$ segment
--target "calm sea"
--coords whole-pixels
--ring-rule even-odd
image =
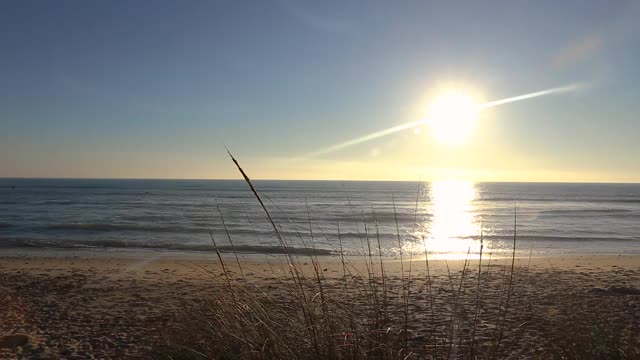
[[[403,182],[275,181],[254,181],[289,248],[302,253],[312,247],[323,253],[336,253],[341,247],[349,254],[355,255],[370,251],[394,257],[399,250],[423,254],[425,246],[431,255],[476,253],[482,236],[486,251],[505,254],[511,247],[516,227],[518,252],[522,254],[640,254],[640,184],[494,183],[476,183],[449,181],[429,183]],[[208,251],[212,249],[209,231],[224,250],[231,248],[224,224],[237,250],[255,253],[278,253],[282,249],[263,211],[242,180],[130,180],[0,179],[0,246],[11,247],[121,249],[144,249],[184,251]]]

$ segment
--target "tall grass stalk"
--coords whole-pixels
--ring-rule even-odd
[[[222,224],[226,234],[233,253],[240,273],[243,281],[247,281],[246,280],[244,273],[243,268],[239,259],[238,254],[233,243],[232,238],[225,221],[221,210],[219,206],[217,206],[217,209],[219,213],[221,221]]]
[[[514,226],[513,245],[512,250],[511,265],[509,275],[509,279],[507,285],[507,291],[506,298],[504,306],[502,310],[501,319],[499,327],[499,331],[494,344],[492,352],[493,357],[497,356],[497,354],[504,336],[505,325],[507,321],[507,317],[509,309],[509,304],[513,290],[513,277],[515,266],[515,259],[517,239],[517,203],[514,207]]]
[[[484,231],[484,227],[481,223],[480,240],[480,246],[478,264],[478,276],[476,292],[476,296],[475,311],[473,323],[472,337],[471,342],[471,358],[475,358],[475,352],[476,338],[478,323],[478,319],[481,302],[482,296],[481,298],[482,265],[482,259],[484,244],[483,237]]]
[[[408,301],[407,290],[405,282],[405,277],[403,255],[403,251],[404,247],[401,239],[398,220],[395,199],[395,197],[392,193],[392,202],[393,208],[397,239],[400,262],[400,274],[401,284],[402,300],[404,308],[404,324],[402,336],[404,346],[403,350],[407,348],[407,344],[408,336],[407,338],[408,326],[408,305]]]

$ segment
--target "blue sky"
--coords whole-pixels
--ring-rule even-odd
[[[638,37],[640,6],[625,1],[490,1],[486,2],[372,1],[353,2],[235,1],[5,1],[0,12],[0,125],[0,176],[184,178],[231,178],[238,177],[223,148],[228,145],[255,178],[356,179],[414,179],[436,177],[466,177],[481,180],[598,181],[640,181],[640,77]],[[589,85],[575,93],[551,95],[493,108],[480,115],[477,132],[465,144],[453,148],[435,144],[428,131],[400,133],[313,159],[300,159],[304,154],[375,131],[419,119],[431,96],[445,83],[479,92],[484,100],[494,100],[577,82]]]

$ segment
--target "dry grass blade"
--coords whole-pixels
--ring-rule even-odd
[[[243,281],[247,281],[246,280],[242,266],[238,256],[238,253],[235,248],[231,235],[224,219],[224,217],[221,210],[219,206],[216,207],[218,211],[226,234],[233,253],[235,257],[236,263],[240,272]]]

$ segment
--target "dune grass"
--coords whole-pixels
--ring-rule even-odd
[[[163,356],[172,359],[488,359],[513,358],[512,349],[518,344],[523,326],[528,320],[528,304],[513,295],[517,288],[519,269],[515,267],[517,217],[514,213],[514,238],[510,264],[496,265],[490,259],[483,261],[484,242],[481,235],[478,260],[465,259],[461,270],[451,270],[447,264],[447,274],[434,276],[426,248],[423,260],[416,261],[412,252],[406,260],[400,250],[399,271],[391,272],[383,256],[375,211],[362,215],[362,241],[367,246],[362,261],[357,264],[347,258],[343,252],[340,222],[336,222],[341,276],[331,278],[325,274],[322,258],[312,251],[306,255],[292,254],[287,241],[256,188],[234,157],[230,155],[265,214],[285,255],[277,260],[267,260],[271,270],[266,279],[255,281],[248,277],[235,250],[230,257],[221,255],[218,240],[211,236],[222,272],[211,274],[212,295],[196,310],[192,310],[184,322],[184,327],[170,334],[170,347],[163,350]],[[638,337],[617,338],[607,329],[595,332],[584,323],[565,322],[581,335],[576,342],[573,337],[548,336],[547,350],[538,353],[539,358],[575,359],[582,358],[608,358],[631,359],[638,355]],[[305,248],[315,249],[315,237],[308,208],[309,227],[307,236],[298,235]],[[396,218],[398,249],[403,248]],[[228,244],[233,248],[232,236],[225,225]]]

